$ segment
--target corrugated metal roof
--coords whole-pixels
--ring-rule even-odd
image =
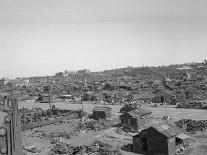
[[[163,94],[161,93],[167,94],[173,96],[177,95],[172,91],[167,89],[162,89],[164,90],[158,90],[160,91],[156,92],[156,95]]]
[[[144,126],[142,131],[145,131],[151,128],[155,129],[156,130],[160,133],[167,137],[167,138],[171,138],[171,137],[175,136],[181,139],[190,138],[182,128],[180,128],[171,122],[167,121],[157,120],[153,120],[151,121]],[[135,134],[135,137],[139,135],[138,133],[136,136]]]
[[[181,133],[175,136],[177,137],[184,140],[185,139],[190,139],[191,137],[183,133]]]
[[[172,124],[169,122],[161,122],[163,123],[159,123],[152,126],[152,128],[153,128],[168,138],[175,136],[183,132],[182,131],[179,127],[176,127],[178,126]]]
[[[112,109],[113,108],[100,106],[95,106],[93,110],[94,111],[107,111]]]
[[[129,112],[128,113],[133,116],[140,116],[152,113],[150,110],[143,108],[145,109],[140,108],[138,109],[136,109]]]

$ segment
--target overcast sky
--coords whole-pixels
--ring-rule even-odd
[[[58,71],[82,69],[87,68],[96,71],[130,66],[155,65],[166,65],[178,63],[193,62],[200,62],[207,58],[207,0],[17,0],[0,0],[0,78],[5,77],[25,77],[39,75],[51,75]]]

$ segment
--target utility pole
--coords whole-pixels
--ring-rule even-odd
[[[10,89],[11,87],[10,94],[10,101],[12,107],[12,105],[13,93],[13,84],[11,82]],[[9,102],[8,103],[9,105]]]
[[[120,99],[119,100],[121,106],[122,101],[122,97],[120,89],[120,79],[118,77],[118,91]]]
[[[47,77],[47,85],[48,91],[49,103],[50,111],[52,109],[50,95],[50,88],[48,76]]]
[[[67,78],[67,94],[69,94],[69,78]]]
[[[81,83],[81,100],[82,110],[83,112],[83,89],[84,83]]]

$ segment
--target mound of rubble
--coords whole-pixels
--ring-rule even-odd
[[[104,143],[100,141],[94,141],[91,145],[75,146],[73,146],[69,144],[61,142],[54,145],[49,154],[50,155],[55,155],[59,154],[64,155],[89,155],[95,153],[99,153],[99,155],[122,155],[120,148],[114,147],[113,146],[106,143]]]
[[[184,129],[189,132],[202,131],[206,129],[207,127],[207,120],[195,120],[187,119],[183,119],[181,120],[180,120],[174,123],[176,124],[176,125]]]
[[[20,109],[19,111],[21,118],[22,125],[23,124],[27,124],[29,123],[41,121],[49,118],[50,117],[55,117],[66,116],[70,116],[71,119],[81,118],[81,117],[89,115],[87,113],[82,111],[83,110],[61,110],[54,107],[54,108],[46,110],[40,109],[42,108],[38,108],[26,109],[28,108]]]
[[[98,119],[100,120],[94,120],[80,121],[78,124],[77,129],[79,132],[84,131],[99,131],[107,129],[111,126],[111,122],[108,120],[102,119]]]

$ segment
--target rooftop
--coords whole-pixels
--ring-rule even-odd
[[[153,113],[149,110],[145,108],[138,108],[140,109],[136,109],[129,112],[128,113],[133,116],[140,116],[148,114],[149,114]]]
[[[112,109],[113,108],[101,106],[95,106],[93,109],[93,111],[107,111]]]
[[[145,131],[151,128],[155,129],[157,131],[165,136],[165,137],[170,138],[175,136],[182,137],[182,139],[189,138],[189,137],[184,130],[180,128],[171,122],[167,121],[163,121],[159,120],[160,121],[152,121],[147,125],[145,126],[143,131]],[[139,134],[138,134],[133,137],[139,136]]]

